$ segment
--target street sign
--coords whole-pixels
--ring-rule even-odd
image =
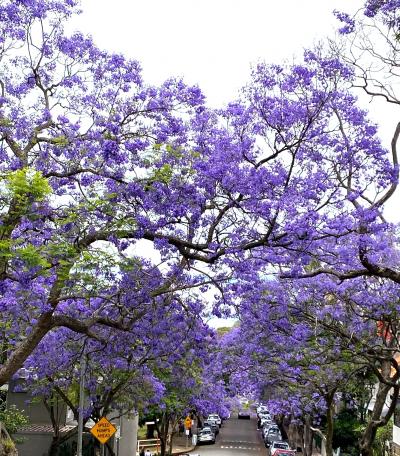
[[[186,418],[184,422],[186,429],[187,429],[191,428],[192,424],[192,421],[190,417],[189,416],[187,417]]]
[[[98,439],[100,443],[105,444],[114,434],[117,430],[116,428],[106,417],[102,417],[91,429],[90,431],[94,437]]]

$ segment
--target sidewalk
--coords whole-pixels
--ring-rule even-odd
[[[181,435],[175,434],[173,440],[173,447],[172,454],[177,455],[184,453],[193,451],[196,447],[192,445],[192,438],[187,439],[186,435]]]
[[[179,436],[178,433],[175,433],[173,439],[172,454],[174,455],[178,455],[186,453],[193,451],[196,447],[192,445],[192,438],[187,439],[186,435],[183,435]],[[154,447],[149,447],[149,449],[153,456],[157,454],[157,449],[154,445]]]

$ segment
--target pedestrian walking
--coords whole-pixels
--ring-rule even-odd
[[[179,436],[182,436],[184,433],[185,428],[184,425],[183,420],[180,420],[179,425]]]
[[[140,451],[139,456],[145,456],[145,451],[143,446]]]
[[[148,450],[150,449],[146,449],[145,454],[144,452],[144,456],[152,456],[152,453]]]

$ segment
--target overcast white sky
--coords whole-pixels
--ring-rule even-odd
[[[361,0],[168,0],[82,0],[83,13],[72,25],[77,28],[93,35],[97,44],[107,49],[120,52],[137,59],[142,63],[145,79],[150,83],[158,83],[171,76],[183,76],[188,83],[199,85],[207,96],[210,105],[217,106],[235,98],[238,89],[248,80],[250,64],[260,59],[276,63],[300,54],[303,50],[332,32],[338,24],[332,13],[333,9],[354,10],[362,4]]]

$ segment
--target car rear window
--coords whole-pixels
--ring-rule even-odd
[[[283,449],[287,449],[287,444],[281,443],[283,444],[278,444],[280,443],[276,444],[275,443],[275,448]]]

